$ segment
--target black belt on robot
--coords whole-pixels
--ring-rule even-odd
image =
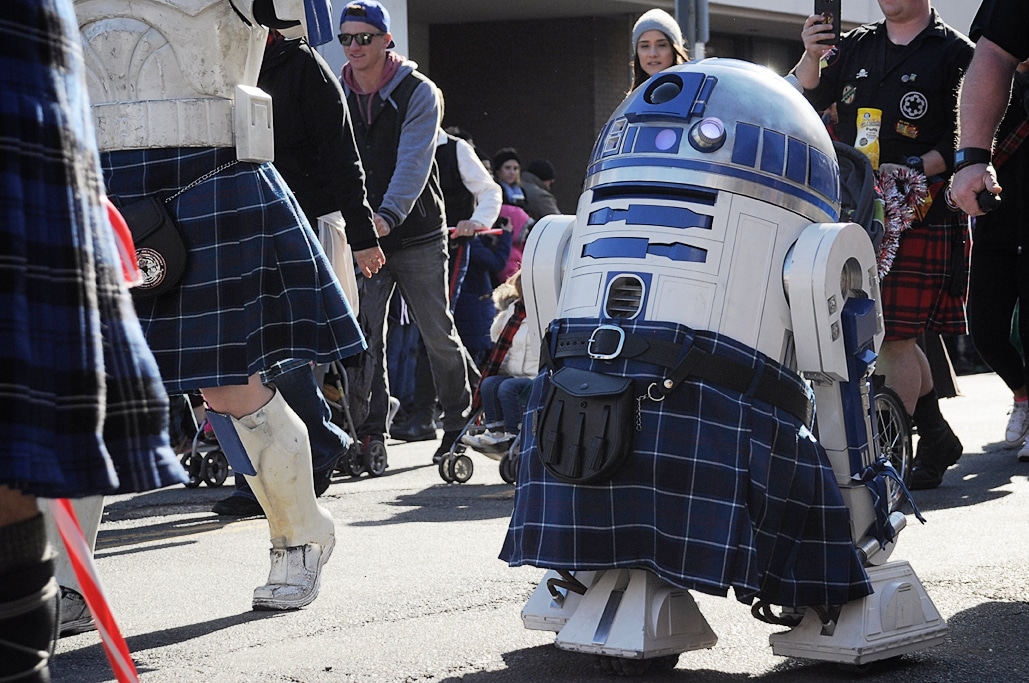
[[[786,411],[811,429],[814,416],[814,405],[808,393],[781,379],[775,371],[769,368],[755,369],[733,360],[691,347],[680,360],[683,345],[656,339],[648,340],[641,336],[613,325],[601,325],[589,333],[564,333],[556,336],[553,358],[586,357],[602,360],[630,359],[660,366],[673,370],[666,379],[657,383],[648,391],[654,399],[668,394],[685,378],[699,380],[744,394]],[[543,346],[544,360],[550,368],[550,344],[545,340]]]

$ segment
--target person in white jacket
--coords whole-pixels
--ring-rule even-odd
[[[504,453],[517,438],[524,409],[523,397],[539,369],[539,350],[535,344],[529,343],[528,326],[524,324],[525,310],[522,295],[520,270],[515,272],[506,282],[495,289],[493,296],[498,312],[491,326],[491,337],[494,343],[494,348],[484,368],[477,392],[483,406],[485,431],[479,434],[467,434],[462,439],[463,443],[485,454]]]

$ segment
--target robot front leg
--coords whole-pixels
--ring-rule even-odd
[[[672,586],[645,569],[610,569],[562,574],[552,570],[547,572],[521,612],[525,628],[557,631],[555,643],[558,648],[621,660],[638,660],[641,665],[604,661],[615,673],[629,673],[622,668],[635,666],[639,674],[655,662],[673,666],[682,652],[713,647],[718,639],[687,590]]]
[[[883,328],[874,254],[862,228],[853,224],[810,225],[795,243],[788,272],[791,309],[799,369],[812,380],[816,397],[818,437],[831,462],[851,517],[851,533],[874,590],[870,595],[833,610],[800,609],[804,619],[791,630],[769,636],[774,654],[858,665],[917,651],[942,642],[948,627],[908,562],[886,562],[906,521],[890,495],[880,495],[876,502],[859,474],[884,456],[870,418],[872,398],[865,380],[882,337]],[[879,490],[888,494],[890,486]]]

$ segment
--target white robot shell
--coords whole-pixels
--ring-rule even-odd
[[[545,274],[532,274],[526,293],[535,299],[539,325],[560,317],[638,318],[676,322],[698,329],[721,332],[795,368],[791,315],[782,279],[791,247],[809,225],[836,222],[840,209],[840,176],[833,144],[819,116],[791,85],[768,69],[732,59],[708,59],[667,69],[630,94],[606,123],[594,148],[575,219],[555,217],[548,219],[561,234],[546,236],[547,224],[535,226],[536,241],[528,245],[522,273],[538,264]],[[554,281],[561,283],[559,294],[548,290]]]

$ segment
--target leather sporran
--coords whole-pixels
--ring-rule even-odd
[[[559,480],[577,484],[599,483],[611,478],[623,465],[631,452],[636,428],[636,396],[631,378],[612,376],[565,366],[549,377],[550,386],[542,408],[537,433],[538,451],[544,467]]]
[[[142,276],[142,282],[130,290],[135,299],[150,299],[169,292],[178,285],[186,267],[187,250],[177,226],[167,210],[165,203],[156,197],[149,196],[119,210],[132,233],[137,259]]]

